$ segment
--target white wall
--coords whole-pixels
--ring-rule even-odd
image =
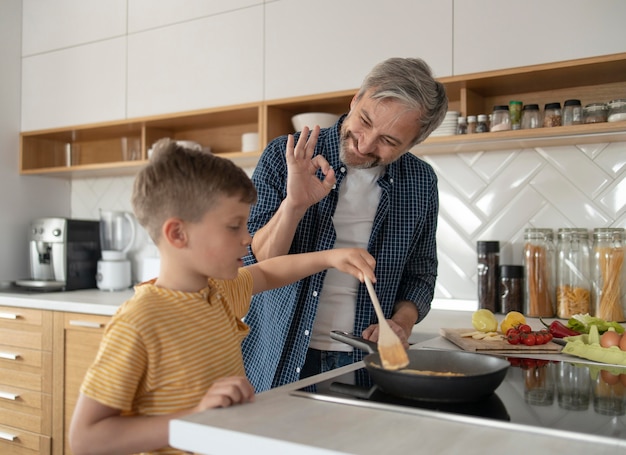
[[[20,118],[21,55],[22,5],[21,0],[3,0],[0,6],[0,73],[0,281],[11,281],[29,276],[28,263],[28,225],[33,218],[53,215],[70,216],[70,183],[62,180],[39,177],[19,177],[18,172]]]

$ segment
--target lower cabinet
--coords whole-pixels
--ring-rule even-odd
[[[68,435],[70,424],[82,381],[87,369],[95,358],[106,325],[111,317],[76,313],[54,312],[54,349],[53,353],[55,386],[53,394],[53,411],[54,415],[53,438],[53,455],[66,455],[71,454]]]

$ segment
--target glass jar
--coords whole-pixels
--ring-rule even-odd
[[[525,268],[524,273],[525,289],[524,314],[530,317],[553,317],[555,313],[554,296],[554,264],[555,250],[553,240],[553,233],[552,229],[526,228],[524,234],[523,264]]]
[[[500,281],[499,285],[500,307],[501,313],[506,314],[511,311],[523,312],[524,302],[524,267],[517,265],[502,265],[500,268]]]
[[[560,228],[558,232],[557,255],[556,284],[557,318],[568,319],[576,314],[582,314],[591,313],[591,285],[590,262],[590,243],[589,234],[586,229],[570,228]]]
[[[476,133],[480,133],[489,132],[489,127],[487,123],[488,118],[486,114],[481,114],[477,116],[476,130],[475,131]]]
[[[499,241],[477,241],[477,255],[478,265],[477,269],[478,283],[478,308],[483,309],[487,309],[495,313],[500,311],[498,290],[499,270]]]
[[[466,117],[458,117],[457,122],[457,127],[456,134],[458,135],[463,134],[467,134],[467,122]]]
[[[583,116],[585,124],[598,123],[606,122],[608,117],[608,106],[603,103],[592,103],[586,105],[583,110]]]
[[[543,127],[552,127],[561,126],[562,119],[561,104],[557,102],[555,103],[549,103],[545,104],[544,108]]]
[[[616,99],[608,102],[608,116],[607,120],[610,122],[626,120],[626,99]]]
[[[538,128],[542,126],[542,120],[541,115],[538,104],[530,104],[528,105],[524,105],[522,109],[521,125],[521,129],[527,129]]]
[[[509,101],[509,110],[511,126],[511,130],[517,130],[521,128],[521,123],[522,101]]]
[[[491,122],[490,131],[502,131],[511,129],[511,121],[510,117],[509,106],[505,105],[497,105],[493,107]]]
[[[565,101],[562,114],[562,126],[573,125],[583,124],[583,109],[580,100],[576,99],[570,99]]]
[[[476,123],[477,119],[476,116],[471,115],[467,117],[467,134],[474,134],[476,131]]]
[[[624,241],[626,240],[624,228],[595,228],[593,236],[592,273],[593,309],[593,315],[607,321],[625,322],[626,304],[626,268],[623,263],[625,251]]]

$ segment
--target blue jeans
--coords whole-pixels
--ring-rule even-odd
[[[300,375],[300,380],[317,374],[323,373],[343,366],[345,366],[353,363],[353,352],[331,351],[322,351],[314,349],[308,349],[305,364],[302,369]]]

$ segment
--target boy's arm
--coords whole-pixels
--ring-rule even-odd
[[[341,248],[307,253],[279,256],[265,260],[247,267],[253,278],[253,294],[284,286],[329,268],[335,268],[343,272],[351,274],[362,282],[365,274],[374,282],[376,281],[374,273],[375,259],[365,249],[357,248]]]

